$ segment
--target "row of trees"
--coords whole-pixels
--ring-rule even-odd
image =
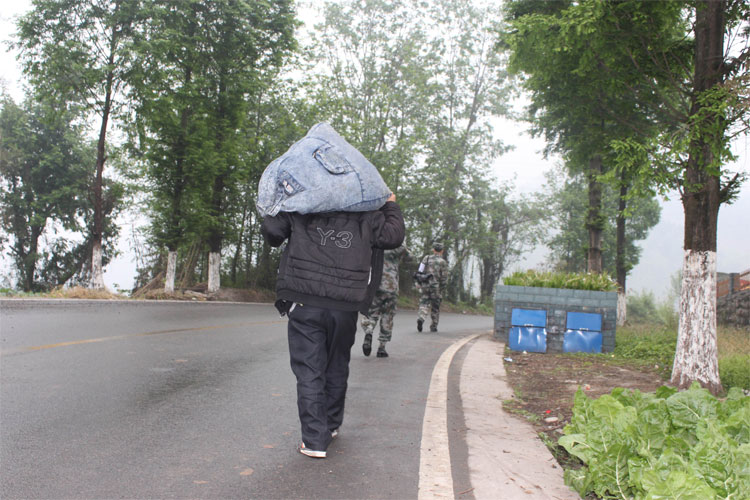
[[[141,2],[137,0],[44,0],[19,20],[16,42],[29,82],[27,101],[19,106],[5,98],[2,112],[12,124],[11,110],[42,122],[58,122],[64,114],[78,149],[92,155],[76,164],[61,160],[54,169],[76,171],[76,183],[60,184],[77,195],[68,201],[77,205],[74,225],[55,212],[41,220],[33,205],[24,214],[13,198],[24,189],[39,193],[56,185],[33,184],[9,166],[22,163],[3,159],[3,213],[20,221],[11,232],[12,250],[25,290],[56,285],[58,276],[47,273],[45,258],[21,231],[35,225],[37,237],[60,229],[84,234],[90,252],[71,277],[101,288],[103,266],[111,256],[115,216],[131,201],[142,207],[149,221],[138,286],[158,277],[165,280],[167,291],[204,278],[214,292],[222,279],[236,286],[273,287],[276,253],[263,243],[253,202],[262,169],[317,122],[327,121],[377,165],[389,186],[399,197],[407,219],[411,251],[427,251],[432,241],[440,238],[450,250],[452,269],[449,294],[452,299],[470,298],[471,275],[483,298],[490,297],[503,269],[539,240],[533,226],[543,216],[539,203],[513,194],[512,187],[497,185],[489,166],[508,147],[494,137],[491,118],[505,113],[511,90],[503,55],[496,50],[497,9],[479,8],[470,1],[437,0],[422,6],[410,0],[370,0],[358,2],[327,2],[319,7],[320,23],[303,38],[308,41],[301,48],[294,36],[298,26],[291,0],[248,2],[234,0]],[[12,136],[2,132],[3,149],[16,147]],[[53,176],[53,164],[46,162],[38,170]],[[95,136],[93,145],[85,138],[84,123]],[[59,247],[50,256],[65,255]]]
[[[686,215],[680,334],[673,380],[680,386],[697,379],[715,391],[720,387],[716,368],[714,280],[718,205],[731,200],[742,178],[723,171],[733,135],[745,130],[747,112],[748,4],[747,0],[687,0],[681,3],[634,0],[512,0],[505,3],[503,22],[496,6],[483,7],[469,0],[386,0],[326,1],[319,6],[320,23],[299,44],[293,1],[188,0],[39,0],[19,22],[16,43],[29,80],[28,100],[20,106],[6,99],[3,106],[0,164],[3,175],[2,206],[11,248],[25,289],[75,276],[100,288],[115,216],[128,199],[140,201],[150,222],[140,284],[159,276],[172,291],[178,274],[184,285],[199,273],[211,292],[219,288],[221,273],[235,285],[272,287],[277,254],[262,242],[253,205],[258,179],[265,166],[315,123],[326,120],[376,164],[404,207],[412,251],[427,250],[432,240],[442,239],[451,253],[450,299],[467,299],[469,275],[477,274],[482,298],[487,298],[506,267],[543,234],[538,222],[554,212],[559,230],[550,243],[557,265],[580,270],[585,249],[587,271],[613,269],[624,295],[626,275],[638,256],[632,243],[657,221],[654,193],[679,189]],[[488,167],[509,147],[494,137],[491,118],[505,114],[514,84],[510,71],[532,98],[527,118],[565,162],[565,181],[558,181],[546,203],[513,196],[510,186],[497,186]],[[57,228],[86,234],[76,246],[58,238],[46,254],[38,242]],[[727,32],[745,47],[724,51]],[[94,123],[93,145],[81,128]],[[122,184],[106,178],[108,173],[132,189],[125,197]],[[87,249],[88,271],[82,271],[82,249]],[[584,245],[576,236],[583,226],[588,234]],[[35,134],[64,137],[49,142]]]
[[[603,182],[608,181],[618,195],[617,240],[622,238],[633,201],[657,192],[677,189],[682,199],[685,215],[684,260],[678,343],[671,381],[682,388],[697,380],[714,392],[720,391],[716,345],[716,231],[719,206],[733,199],[743,176],[726,171],[724,166],[731,157],[729,146],[734,135],[747,132],[749,34],[750,4],[745,0],[693,0],[681,2],[654,2],[634,0],[514,0],[505,4],[510,26],[501,33],[501,42],[510,55],[510,68],[523,76],[523,85],[533,96],[528,118],[546,137],[550,148],[564,154],[568,171],[585,175],[588,182],[588,270],[595,272],[602,270]],[[618,244],[616,268],[619,285],[624,292],[627,264]]]
[[[0,235],[0,244],[9,245],[9,253],[14,262],[19,286],[25,290],[37,290],[68,282],[87,282],[90,278],[90,264],[93,247],[92,234],[93,210],[91,165],[96,153],[94,146],[85,136],[85,132],[75,122],[72,114],[50,109],[47,103],[28,100],[22,108],[6,97],[0,104],[0,173],[3,185],[0,194],[0,216],[7,233]],[[104,190],[102,206],[106,222],[102,236],[106,243],[102,257],[105,264],[109,261],[119,231],[113,220],[123,208],[122,199],[124,189],[122,183],[108,182]]]

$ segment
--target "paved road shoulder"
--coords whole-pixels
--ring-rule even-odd
[[[504,411],[501,402],[512,397],[513,392],[507,382],[502,359],[505,345],[484,334],[467,347],[468,351],[461,367],[460,380],[460,390],[466,427],[466,442],[468,449],[468,462],[474,498],[479,499],[502,498],[506,500],[523,499],[575,499],[580,498],[564,484],[562,470],[530,425]]]

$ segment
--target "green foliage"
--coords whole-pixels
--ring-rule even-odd
[[[91,260],[90,226],[93,220],[92,200],[87,196],[90,186],[90,169],[94,149],[71,114],[57,111],[44,100],[28,100],[21,108],[8,97],[0,102],[0,209],[3,226],[12,238],[9,254],[13,260],[18,277],[18,286],[27,291],[38,291],[60,285],[72,279],[82,280],[89,269],[84,265]],[[105,211],[107,215],[116,215],[122,196],[121,184],[107,179]],[[109,244],[117,236],[117,227],[112,224],[112,217],[105,227],[104,238]],[[69,236],[59,236],[60,229],[72,233],[84,233],[83,241],[76,242]],[[112,256],[113,244],[105,247],[105,261]]]
[[[725,165],[731,157],[729,145],[733,138],[748,130],[748,58],[750,54],[750,2],[677,2],[630,0],[615,1],[593,0],[542,2],[535,0],[512,0],[505,5],[511,27],[501,35],[503,45],[509,48],[511,70],[524,76],[524,86],[532,93],[529,115],[537,131],[545,134],[551,149],[565,152],[568,166],[581,168],[587,159],[599,154],[609,168],[598,180],[606,179],[628,188],[634,195],[679,190],[685,210],[685,250],[716,250],[716,220],[720,204],[732,199],[744,177],[732,174]],[[681,321],[681,341],[677,358],[687,360],[690,352],[699,352],[703,345],[710,346],[717,333],[712,326],[706,331],[692,331],[696,321]],[[677,365],[676,380],[707,379],[702,370],[715,370],[714,350],[708,347],[705,360]],[[700,316],[712,310],[712,298],[697,292],[698,280],[687,280],[692,299],[684,314]]]
[[[719,362],[719,369],[720,379],[725,389],[736,387],[750,392],[750,354],[734,354],[724,357],[720,357]]]
[[[280,150],[279,142],[285,141],[284,148],[297,139],[298,127],[287,113],[296,103],[278,77],[281,68],[295,48],[294,29],[297,25],[291,1],[257,2],[175,2],[159,0],[141,10],[133,32],[134,69],[130,76],[130,99],[135,109],[129,123],[130,147],[142,167],[135,177],[147,194],[146,211],[150,218],[149,243],[158,250],[152,255],[153,271],[158,271],[161,252],[165,246],[183,258],[195,247],[217,251],[223,246],[233,250],[229,280],[233,283],[249,283],[253,247],[263,247],[257,240],[259,220],[253,218],[255,187],[263,169]],[[186,259],[184,267],[196,267],[198,259]],[[185,269],[184,274],[189,276],[193,269]]]
[[[645,499],[668,498],[702,499],[709,498],[739,498],[750,489],[750,475],[746,472],[750,459],[750,399],[738,389],[731,390],[726,400],[718,400],[696,383],[688,390],[680,392],[663,386],[653,394],[619,388],[597,399],[588,398],[580,388],[576,394],[571,423],[565,427],[559,444],[586,464],[582,469],[565,471],[565,481],[583,497],[591,493],[601,498],[628,498]]]
[[[678,325],[678,315],[675,309],[673,297],[669,297],[661,301],[657,301],[651,291],[642,291],[628,294],[627,299],[627,306],[628,320],[637,323],[651,323],[661,325],[670,329],[676,329]]]
[[[92,181],[87,196],[91,198],[91,220],[86,227],[89,232],[83,246],[92,253],[88,258],[88,270],[82,270],[77,274],[86,276],[94,287],[104,287],[102,271],[108,255],[115,253],[114,248],[107,248],[102,244],[112,232],[115,215],[123,208],[115,190],[109,190],[104,181],[105,162],[116,153],[106,136],[112,120],[122,115],[125,102],[120,100],[131,69],[131,43],[132,28],[140,2],[129,0],[110,2],[103,0],[38,0],[33,3],[33,8],[18,20],[17,44],[25,72],[38,98],[53,103],[57,110],[75,111],[83,122],[95,118],[98,123],[96,148],[92,149],[90,161]]]
[[[46,99],[56,101],[61,107],[75,109],[82,113],[95,112],[104,122],[104,130],[110,113],[119,113],[121,91],[126,80],[130,61],[130,47],[129,40],[137,2],[133,0],[123,0],[118,2],[70,0],[40,0],[34,2],[33,8],[18,20],[17,43],[26,74],[37,93]]]
[[[652,291],[643,291],[642,292],[630,293],[627,298],[627,312],[630,320],[638,322],[658,322],[658,314],[656,308],[656,300]]]
[[[533,131],[547,139],[547,151],[561,152],[572,181],[564,183],[551,194],[550,202],[558,229],[549,244],[553,251],[551,256],[557,269],[568,271],[607,270],[625,287],[626,275],[638,261],[640,250],[633,242],[643,238],[658,220],[658,207],[650,192],[642,198],[628,194],[637,180],[634,174],[637,168],[651,168],[645,156],[632,157],[628,169],[614,162],[616,155],[611,143],[618,141],[641,145],[657,133],[650,95],[640,102],[632,96],[637,72],[629,66],[634,63],[642,69],[653,67],[652,52],[644,49],[641,37],[659,28],[670,27],[680,9],[672,6],[646,5],[642,2],[560,1],[512,0],[504,4],[509,27],[500,33],[501,44],[509,54],[509,70],[519,77],[524,88],[530,93],[532,102],[527,109],[526,119],[533,124]],[[655,79],[648,88],[662,94],[661,82]],[[625,230],[624,238],[617,238],[617,223]]]
[[[670,377],[674,357],[676,341],[676,330],[654,327],[645,330],[623,327],[618,327],[616,334],[616,343],[614,354],[619,357],[636,360],[649,367],[654,367],[666,378]]]
[[[507,147],[492,135],[491,117],[505,114],[509,91],[503,57],[494,50],[494,28],[499,19],[497,9],[482,7],[470,0],[419,2],[412,0],[347,2],[339,0],[324,2],[322,21],[315,29],[313,52],[326,71],[312,72],[308,87],[313,98],[314,109],[377,166],[390,188],[396,193],[406,219],[409,250],[417,254],[429,253],[431,241],[439,238],[445,245],[452,266],[447,295],[453,302],[467,299],[463,276],[473,255],[480,265],[480,295],[489,296],[507,264],[515,261],[527,247],[532,246],[539,234],[529,228],[542,217],[538,202],[528,199],[514,200],[509,186],[497,186],[488,168]]]
[[[572,289],[602,291],[616,291],[617,287],[615,282],[607,274],[584,273],[543,272],[532,270],[524,271],[518,271],[503,279],[504,285],[510,285],[536,287]]]
[[[555,230],[546,245],[551,249],[550,260],[555,270],[571,272],[582,272],[586,270],[586,254],[588,246],[588,236],[586,224],[586,213],[588,204],[587,185],[582,175],[572,175],[560,169],[547,172],[545,201],[550,208],[549,226]],[[646,238],[649,232],[659,221],[661,209],[655,197],[627,198],[625,236],[623,247],[623,265],[626,273],[633,269],[639,262],[641,250],[637,242]],[[617,191],[610,185],[603,186],[602,216],[602,253],[603,269],[613,276],[617,276],[617,239],[616,228],[619,211],[619,201]]]
[[[671,375],[677,338],[677,328],[676,324],[668,325],[658,321],[654,323],[631,324],[617,329],[614,354],[618,357],[634,360],[650,368],[655,368],[667,380]],[[720,328],[718,334],[719,360],[719,374],[724,390],[735,388],[750,390],[750,346],[747,341],[746,331],[724,328]],[[630,315],[631,305],[629,300],[628,308]]]

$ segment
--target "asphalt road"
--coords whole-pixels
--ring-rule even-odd
[[[1,300],[0,305],[0,497],[4,499],[31,498],[357,498],[416,498],[419,479],[420,444],[425,402],[434,365],[446,347],[467,334],[492,330],[492,318],[443,313],[439,333],[416,333],[414,311],[398,311],[393,340],[388,346],[390,358],[363,357],[361,328],[353,349],[346,415],[341,435],[332,443],[327,460],[313,460],[294,451],[299,439],[294,378],[289,367],[285,322],[270,305],[213,303]],[[459,459],[453,477],[467,477],[466,464]]]

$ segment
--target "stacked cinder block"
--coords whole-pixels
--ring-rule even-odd
[[[717,318],[720,323],[733,325],[741,328],[750,326],[750,289],[744,290],[725,295],[717,299]]]
[[[495,337],[507,344],[511,323],[511,313],[513,308],[532,309],[542,309],[547,311],[547,351],[552,353],[563,352],[563,340],[566,327],[568,312],[598,313],[602,315],[602,352],[614,351],[617,313],[617,292],[608,292],[584,290],[498,285],[495,297]]]

